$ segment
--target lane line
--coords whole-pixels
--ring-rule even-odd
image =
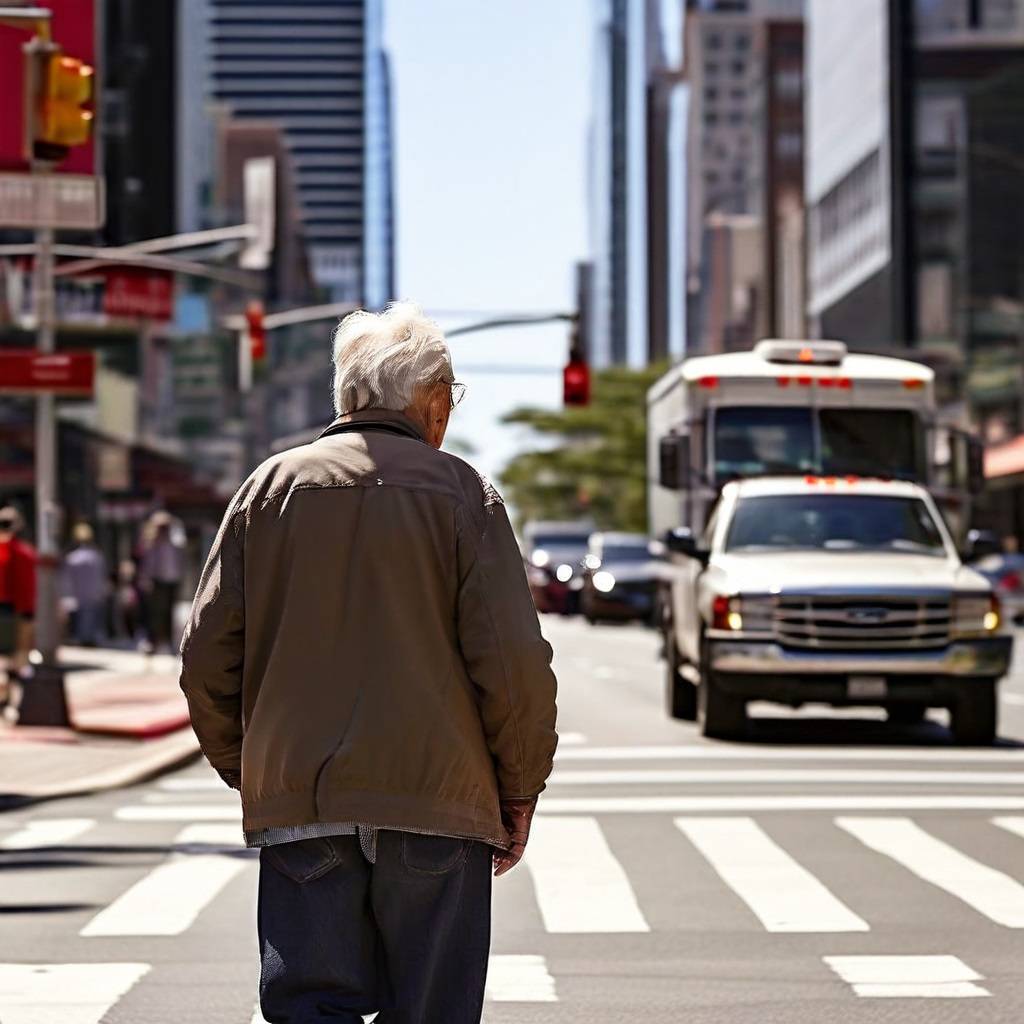
[[[115,818],[124,821],[147,822],[183,821],[188,822],[211,821],[240,821],[242,816],[241,806],[236,803],[232,805],[201,804],[133,805],[122,807],[115,811]]]
[[[244,848],[244,837],[241,829],[236,824],[219,824],[199,823],[188,826],[179,832],[174,843],[179,846],[209,846],[233,849]]]
[[[638,905],[627,875],[609,847],[598,822],[592,818],[545,818],[534,822],[524,860],[533,881],[539,908],[547,933],[646,933],[650,929]]]
[[[216,776],[201,776],[197,777],[175,778],[162,779],[156,783],[156,788],[170,792],[200,792],[211,791],[222,792],[229,795],[233,792]]]
[[[991,819],[993,824],[1003,829],[1019,836],[1024,837],[1024,817],[1016,816],[1004,816]]]
[[[838,784],[991,785],[1011,785],[1024,787],[1024,772],[951,771],[931,770],[837,769],[827,770],[810,767],[801,769],[685,769],[623,770],[611,769],[555,770],[549,781],[551,785],[685,784],[720,784],[724,783],[759,784]]]
[[[744,902],[769,932],[829,933],[870,931],[869,925],[832,894],[830,890],[770,838],[752,818],[675,818],[675,825],[696,847],[722,879]]]
[[[76,818],[66,819],[41,819],[28,822],[24,827],[0,840],[0,849],[11,851],[33,849],[64,844],[78,837],[93,827],[96,823],[95,819]]]
[[[976,983],[984,978],[954,955],[923,955],[919,956],[826,956],[822,959],[841,979],[850,985],[857,996],[868,998],[970,998],[991,996],[990,992]]]
[[[202,911],[247,864],[246,860],[217,853],[196,854],[172,853],[168,859],[153,869],[89,921],[78,934],[84,937],[179,935],[191,926]],[[184,829],[175,840],[175,844],[181,844],[189,829]]]
[[[0,963],[0,1019],[5,1024],[99,1024],[113,1005],[130,990],[151,968],[146,963],[28,964]]]
[[[908,761],[918,763],[925,761],[1009,762],[1024,763],[1024,747],[977,749],[937,746],[893,747],[787,747],[729,746],[697,743],[690,745],[597,746],[559,750],[555,760],[608,760],[612,761],[673,760],[836,761]]]
[[[586,736],[580,732],[564,732],[559,734],[559,746],[580,746],[587,742]]]
[[[868,818],[840,817],[835,823],[868,847],[891,858],[914,874],[959,899],[992,921],[1010,928],[1024,928],[1024,886],[1009,876],[970,857],[943,841],[933,836],[908,818]]]
[[[544,957],[535,955],[492,955],[490,959],[485,996],[487,1000],[495,1002],[558,1002],[554,977],[550,974]]]
[[[1006,796],[908,795],[775,795],[751,796],[739,795],[703,796],[547,797],[542,797],[538,804],[537,816],[571,814],[733,812],[815,810],[831,811],[866,810],[899,810],[903,811],[962,810],[1024,811],[1024,798]]]

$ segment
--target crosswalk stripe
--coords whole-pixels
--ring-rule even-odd
[[[177,846],[209,846],[231,848],[244,848],[243,834],[236,824],[199,823],[188,826],[180,831],[175,840]]]
[[[558,1002],[554,977],[550,974],[544,957],[535,955],[491,955],[486,986],[486,999],[495,1002]]]
[[[1024,928],[1024,886],[1009,876],[977,861],[928,833],[914,822],[905,818],[864,818],[842,817],[836,819],[836,824],[870,848],[891,858],[916,875],[959,899],[993,921],[1011,928]]]
[[[539,909],[547,931],[551,933],[626,933],[649,932],[649,926],[639,908],[626,873],[610,849],[598,822],[592,818],[546,818],[535,820],[524,860],[533,880]]]
[[[198,854],[174,853],[90,920],[79,934],[86,937],[178,935],[185,931],[196,919],[200,913],[247,864],[243,859],[219,854]],[[182,845],[187,828],[174,841]]]
[[[28,822],[24,827],[0,840],[0,849],[12,851],[38,848],[58,845],[69,842],[86,832],[96,824],[95,819],[79,818],[67,819],[41,819]]]
[[[26,964],[2,963],[0,967],[0,1019],[5,1024],[99,1024],[110,1008],[150,970],[150,965],[142,963]]]
[[[993,795],[836,795],[759,795],[679,796],[542,797],[538,804],[537,816],[570,814],[736,812],[813,810],[834,811],[867,810],[896,810],[911,811],[934,810],[1024,810],[1024,798]]]
[[[852,956],[826,956],[822,959],[835,973],[852,987],[857,996],[872,998],[965,998],[990,996],[991,992],[974,983],[984,978],[957,957],[946,955],[895,955],[871,956],[856,955]]]
[[[675,825],[691,841],[719,875],[761,921],[769,932],[829,933],[869,931],[869,925],[838,900],[820,881],[779,846],[750,818],[676,818]]]
[[[235,803],[222,805],[212,804],[179,805],[130,805],[115,810],[115,817],[119,820],[125,821],[148,822],[236,821],[241,819],[242,813],[239,805]]]
[[[638,761],[647,760],[743,760],[766,761],[847,761],[910,762],[919,763],[928,761],[1014,763],[1024,762],[1024,748],[969,749],[946,746],[926,746],[910,748],[864,747],[845,748],[791,747],[774,748],[695,743],[691,745],[656,745],[572,747],[557,750],[556,761],[580,760]]]
[[[1019,836],[1024,837],[1024,817],[1016,816],[1004,816],[991,819],[994,824],[1003,829]]]
[[[715,784],[732,783],[750,785],[798,783],[802,785],[843,784],[865,785],[882,784],[945,785],[1005,785],[1024,786],[1024,772],[946,771],[853,769],[826,770],[810,767],[804,769],[755,769],[721,770],[717,769],[621,770],[555,770],[549,781],[551,785],[676,784]]]
[[[201,792],[210,791],[230,794],[231,792],[221,779],[215,776],[197,776],[195,777],[176,777],[160,780],[156,783],[156,787],[161,790],[171,792]]]

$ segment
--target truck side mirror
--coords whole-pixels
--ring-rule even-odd
[[[967,438],[967,480],[968,490],[971,495],[980,495],[985,489],[984,452],[984,446],[981,439],[972,435]]]
[[[999,536],[992,530],[971,529],[967,534],[964,560],[969,563],[975,562],[987,556],[1002,553],[1003,549]]]
[[[698,540],[690,529],[686,527],[675,527],[666,532],[664,542],[669,552],[693,559],[706,566],[709,558],[709,552],[699,546]]]
[[[659,485],[670,490],[680,490],[686,488],[690,474],[689,445],[689,434],[672,432],[659,440]]]

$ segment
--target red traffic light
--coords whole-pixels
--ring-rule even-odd
[[[589,404],[591,386],[589,365],[583,359],[571,357],[563,372],[563,403],[567,406],[585,406]]]
[[[249,303],[245,312],[245,316],[252,358],[254,362],[262,360],[266,357],[266,334],[264,324],[264,308],[261,302],[254,300]]]

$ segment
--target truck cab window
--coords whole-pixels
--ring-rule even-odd
[[[905,410],[863,409],[822,409],[820,413],[822,472],[834,475],[850,474],[922,481],[921,453],[918,438],[918,421],[913,412]]]
[[[714,464],[716,482],[722,483],[735,478],[765,474],[810,471],[814,469],[814,443],[811,410],[807,408],[738,407],[723,407],[716,411],[714,421]]]

